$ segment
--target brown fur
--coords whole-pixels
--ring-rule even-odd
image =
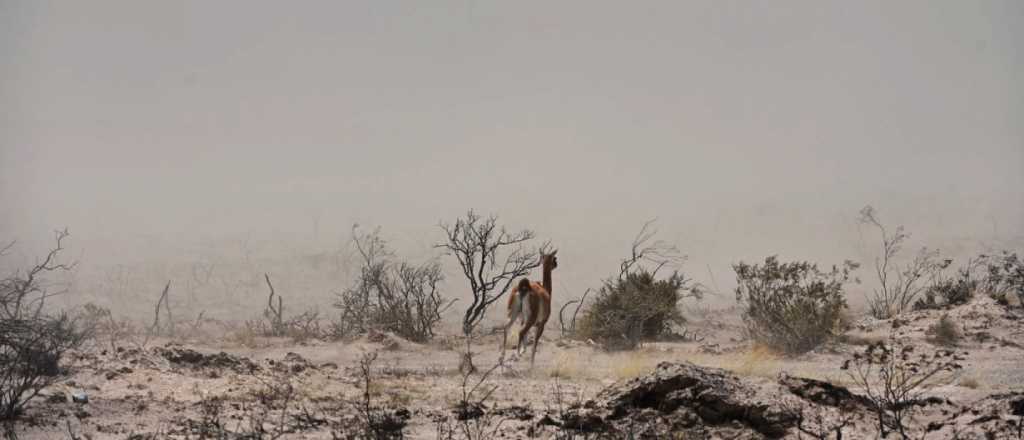
[[[508,321],[504,327],[501,350],[503,358],[507,340],[507,331],[521,315],[523,321],[516,346],[517,354],[524,345],[530,329],[535,327],[535,337],[531,355],[531,364],[533,363],[538,345],[551,311],[551,292],[552,286],[551,273],[557,266],[556,250],[549,254],[542,254],[543,284],[532,282],[525,278],[521,279],[515,289],[509,294],[508,307]]]

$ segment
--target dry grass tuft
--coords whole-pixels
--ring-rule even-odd
[[[612,364],[612,376],[618,380],[634,378],[653,371],[656,366],[660,361],[669,359],[661,359],[645,354],[633,352],[634,353],[618,353],[613,357]]]
[[[587,359],[581,358],[581,354],[576,351],[562,351],[556,354],[553,365],[547,372],[549,377],[556,378],[566,378],[570,379],[583,377],[587,375],[586,363]]]
[[[750,376],[773,377],[779,372],[781,363],[779,354],[766,346],[762,345],[756,345],[748,351],[739,355],[735,365],[731,368],[725,367],[742,376]]]
[[[927,333],[929,337],[929,341],[937,345],[949,347],[958,345],[962,337],[960,329],[954,320],[947,315],[943,315],[937,323],[927,329]]]
[[[980,380],[975,377],[965,377],[960,380],[959,383],[960,386],[976,390],[982,387]]]

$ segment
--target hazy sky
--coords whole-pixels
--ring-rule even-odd
[[[500,213],[510,226],[531,227],[557,244],[564,273],[579,284],[607,274],[643,220],[658,216],[662,231],[697,262],[713,264],[720,277],[729,278],[727,262],[777,253],[796,258],[839,258],[856,250],[855,212],[869,202],[934,245],[1021,236],[1024,213],[1024,1],[531,2],[0,1],[0,236],[33,241],[57,226],[70,226],[78,243],[98,249],[141,235],[176,243],[237,234],[284,240],[316,240],[336,247],[353,222],[380,226],[412,253],[425,254],[440,236],[435,224],[470,209]]]

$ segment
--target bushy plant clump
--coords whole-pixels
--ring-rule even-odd
[[[849,261],[827,272],[820,271],[816,265],[808,262],[780,262],[774,255],[765,259],[764,264],[749,264],[741,262],[733,266],[737,279],[736,298],[742,307],[747,333],[754,340],[780,352],[791,354],[803,353],[816,347],[835,334],[842,312],[847,306],[844,289],[844,285],[851,280],[851,272],[857,268],[857,264]]]
[[[701,297],[700,289],[678,271],[665,278],[659,280],[652,271],[639,270],[626,274],[621,278],[606,281],[597,294],[594,301],[584,314],[580,323],[579,333],[581,337],[592,339],[608,350],[622,350],[636,348],[643,340],[654,340],[672,333],[674,326],[684,325],[686,321],[677,304],[686,297]]]

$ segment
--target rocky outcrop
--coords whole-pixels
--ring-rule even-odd
[[[749,383],[724,370],[700,367],[689,363],[675,363],[663,362],[650,374],[611,386],[600,393],[597,398],[581,407],[566,412],[562,417],[562,426],[583,431],[627,430],[635,426],[643,426],[663,432],[718,428],[730,431],[742,437],[756,437],[781,438],[795,425],[796,417],[788,411],[783,403],[794,400],[793,396],[778,396],[778,386],[764,389],[759,385]]]
[[[1015,439],[1024,438],[1024,392],[1010,392],[993,394],[968,405],[944,421],[930,424],[928,430],[934,433],[936,438],[956,437],[960,438],[999,439]]]

